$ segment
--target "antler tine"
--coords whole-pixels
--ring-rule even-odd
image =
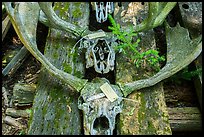
[[[162,2],[164,3],[158,2],[148,2],[148,16],[144,21],[139,24],[134,28],[136,32],[139,32],[148,30],[156,27],[162,24],[164,21],[166,17],[169,13],[175,6],[178,3],[176,2]]]
[[[85,29],[84,29],[80,27],[70,23],[61,19],[54,11],[52,7],[52,2],[39,2],[39,5],[41,9],[45,14],[46,15],[48,20],[49,20],[50,25],[55,28],[66,31],[72,33],[76,36],[78,37],[82,35],[82,34]]]
[[[74,76],[56,68],[53,64],[51,64],[43,54],[38,50],[36,42],[36,32],[39,14],[40,9],[38,3],[34,2],[23,2],[15,6],[14,13],[12,12],[8,2],[6,2],[6,5],[4,2],[5,7],[10,18],[13,26],[20,39],[24,45],[38,61],[40,61],[45,68],[46,68],[51,75],[53,75],[69,85],[72,88],[78,91],[79,91],[83,88],[87,81],[88,80],[81,79]]]

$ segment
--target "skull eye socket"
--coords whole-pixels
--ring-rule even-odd
[[[93,110],[93,107],[89,106],[89,112],[93,112],[94,108]]]
[[[109,119],[108,121],[107,117],[103,116],[101,117],[99,117],[95,119],[94,123],[93,128],[99,130],[100,129],[101,130],[105,130],[109,129]]]

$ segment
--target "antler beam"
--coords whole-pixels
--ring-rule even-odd
[[[14,10],[11,6],[11,2],[4,2],[5,7],[11,20],[13,26],[20,39],[24,45],[38,61],[40,61],[42,64],[48,71],[51,75],[53,75],[61,80],[67,84],[72,88],[78,91],[79,92],[84,86],[87,82],[87,80],[81,79],[74,76],[56,68],[53,64],[50,63],[42,53],[38,50],[36,42],[36,32],[39,15],[40,10],[39,6],[37,2],[22,2],[15,5],[15,9]]]
[[[65,31],[72,33],[76,36],[78,37],[81,36],[85,29],[84,29],[80,27],[70,23],[66,21],[65,21],[59,17],[58,16],[54,11],[52,7],[52,2],[39,2],[39,5],[41,9],[45,14],[48,20],[49,20],[49,25],[50,23],[51,27]]]
[[[166,64],[158,73],[151,77],[147,79],[144,79],[124,84],[122,84],[118,83],[118,84],[123,92],[124,96],[128,95],[134,91],[144,88],[152,86],[165,79],[175,74],[187,66],[194,60],[195,60],[202,51],[202,36],[200,36],[192,41],[189,36],[189,33],[187,29],[183,28],[182,28],[178,23],[176,27],[172,28],[166,23],[167,51],[167,60]]]
[[[148,16],[144,21],[137,25],[136,26],[134,29],[136,32],[139,32],[151,29],[156,27],[162,24],[169,13],[175,6],[177,2],[148,2],[148,6],[149,8],[148,12]]]

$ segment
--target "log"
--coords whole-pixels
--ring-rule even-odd
[[[198,131],[202,131],[202,123],[201,114],[198,108],[196,107],[185,107],[181,108],[167,108],[168,110],[169,115],[169,119],[172,131],[175,132],[187,132]]]
[[[32,104],[34,97],[36,89],[36,85],[34,84],[23,84],[17,83],[16,85],[15,83],[13,90],[13,94],[12,98],[14,105],[18,107],[21,106],[30,106]]]
[[[20,50],[12,59],[7,66],[3,69],[2,74],[5,76],[9,74],[9,75],[13,75],[21,65],[24,61],[29,54],[30,56],[28,49],[27,51],[26,47],[23,46]]]
[[[119,124],[117,125],[118,129],[118,134],[127,135],[127,134],[134,135],[147,135],[172,134],[168,118],[168,114],[164,98],[163,86],[161,82],[153,86],[142,89],[131,93],[128,98],[136,101],[137,102],[125,101],[123,109],[124,108],[122,112],[119,117]],[[120,54],[119,53],[116,59],[116,82],[125,83],[130,82],[141,79],[150,77],[156,72],[145,69],[150,67],[146,65],[146,68],[141,68],[137,69],[134,63],[127,59],[134,55],[132,53],[128,53],[127,56]],[[147,2],[144,6],[139,2],[133,2],[130,4],[121,4],[124,5],[130,5],[123,8],[128,11],[127,12],[126,16],[121,17],[122,8],[121,10],[120,8],[118,13],[115,17],[116,22],[121,24],[125,28],[127,24],[133,25],[133,20],[131,23],[131,16],[140,17],[144,19],[145,13],[147,16]],[[141,36],[141,41],[138,45],[144,50],[151,49],[155,49],[156,45],[153,30],[143,32],[139,33],[140,38]],[[134,5],[134,8],[130,6],[131,5]],[[139,21],[137,18],[137,25]],[[130,15],[134,13],[134,15]],[[129,22],[126,20],[130,20]]]
[[[27,118],[28,118],[30,114],[29,113],[27,110],[19,110],[12,108],[7,108],[6,111],[6,115],[9,116],[16,118],[20,117]]]
[[[15,127],[19,129],[22,129],[26,127],[23,125],[14,118],[10,117],[11,116],[6,116],[3,120],[4,122]]]
[[[80,112],[78,108],[78,101],[77,101],[79,94],[71,89],[65,85],[58,79],[50,75],[47,70],[45,70],[43,66],[39,76],[37,89],[36,94],[33,105],[33,110],[30,119],[28,134],[35,135],[42,135],[40,134],[49,135],[59,134],[74,135],[82,134],[82,124]],[[54,29],[49,29],[49,34],[46,41],[45,51],[44,55],[54,66],[63,71],[81,78],[84,76],[84,63],[81,55],[75,54],[74,58],[70,55],[74,45],[78,39],[71,37],[70,33]],[[56,14],[60,16],[64,20],[77,25],[84,27],[88,24],[89,8],[89,3],[83,3],[73,2],[75,3],[67,2],[66,3],[60,2],[55,2],[54,9]]]

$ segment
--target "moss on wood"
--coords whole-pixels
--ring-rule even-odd
[[[79,95],[76,91],[74,91],[57,79],[51,76],[43,67],[38,82],[37,92],[34,100],[33,109],[31,116],[29,127],[29,134],[38,134],[53,135],[58,134],[76,135],[81,134],[82,127],[81,122],[81,117],[78,108],[77,100]],[[63,31],[54,29],[50,29],[47,40],[44,54],[49,61],[59,69],[78,77],[83,77],[84,73],[84,69],[82,56],[77,54],[75,55],[75,59],[72,58],[71,53],[74,45],[77,41],[77,39],[73,38],[70,34]],[[69,15],[69,10],[73,10],[71,5],[79,6],[84,5],[84,3],[80,4],[78,3],[60,2],[56,2],[54,7],[55,11],[62,19],[72,22],[73,15]],[[82,17],[74,20],[79,21],[89,14],[89,13],[83,11]],[[88,25],[84,21],[83,26]],[[89,6],[83,7],[85,10]]]
[[[127,97],[136,101],[136,102],[124,100],[124,108],[121,114],[120,113],[119,123],[117,126],[119,134],[126,135],[128,134],[133,135],[154,135],[167,134],[171,134],[171,130],[170,125],[168,119],[168,114],[166,110],[166,105],[164,100],[164,96],[162,83],[158,83],[157,85],[139,90],[132,93]],[[137,69],[133,63],[128,59],[129,53],[126,57],[120,53],[116,59],[117,66],[116,73],[116,82],[124,83],[131,82],[137,80],[151,77],[155,72],[152,70],[147,69],[148,67]],[[142,41],[138,44],[142,44],[143,50],[151,48],[155,50],[156,46],[153,29],[148,31],[139,33]],[[121,18],[117,18],[117,22],[122,22]],[[132,16],[125,16],[131,20]],[[141,10],[142,14],[147,11]],[[125,7],[125,9],[132,7]],[[146,10],[148,8],[142,7]],[[143,17],[145,16],[140,16]],[[123,26],[126,27],[128,26]]]

